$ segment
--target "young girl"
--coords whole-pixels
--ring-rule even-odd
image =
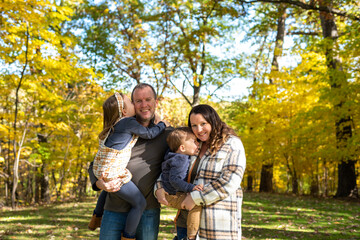
[[[105,181],[117,180],[120,184],[119,190],[115,193],[120,197],[132,205],[128,215],[125,228],[122,239],[135,239],[136,229],[146,205],[145,198],[135,184],[131,180],[132,175],[126,167],[130,159],[131,154],[131,150],[139,137],[146,139],[152,139],[159,135],[166,127],[165,123],[162,121],[153,127],[149,128],[143,126],[134,118],[135,112],[134,106],[128,97],[117,92],[104,102],[103,107],[104,119],[103,126],[103,130],[99,135],[99,149],[95,157],[93,165],[93,171],[96,177]],[[107,192],[103,191],[100,195],[91,220],[88,226],[90,230],[94,230],[100,226],[102,216]]]

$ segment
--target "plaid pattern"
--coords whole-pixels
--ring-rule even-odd
[[[199,234],[199,239],[208,240],[241,240],[241,209],[243,194],[240,186],[246,165],[246,161],[244,148],[240,139],[232,135],[213,157],[208,150],[200,160],[197,176],[193,184],[204,184],[204,190],[200,192],[196,190],[190,193],[197,206],[202,204],[203,208],[201,215]]]
[[[130,172],[126,167],[129,161],[131,156],[131,152],[132,148],[135,144],[139,136],[133,135],[132,139],[128,145],[124,149],[120,150],[113,149],[105,146],[105,142],[109,134],[102,140],[99,140],[99,149],[95,157],[93,165],[93,170],[94,174],[98,179],[102,178],[105,182],[113,180],[118,180],[121,184],[121,186],[131,180],[132,176]],[[120,188],[116,190],[117,192]]]

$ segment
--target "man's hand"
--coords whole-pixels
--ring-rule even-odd
[[[165,188],[160,188],[156,190],[155,193],[157,199],[159,203],[166,205],[168,205],[168,203],[165,196],[169,194],[163,189]]]
[[[192,198],[190,194],[188,194],[181,204],[181,208],[186,210],[190,210],[189,211],[193,209],[195,207],[195,203]]]
[[[167,126],[165,127],[168,127],[172,125],[167,121],[163,119],[161,119],[160,115],[156,113],[155,114],[154,123],[157,124],[161,121],[162,122]]]
[[[203,184],[199,184],[195,186],[192,191],[202,191],[203,189]]]
[[[163,119],[161,121],[167,126],[165,127],[170,127],[171,125],[169,122]]]
[[[155,113],[154,123],[157,124],[161,121],[161,118],[159,114]]]
[[[105,182],[101,177],[96,183],[96,185],[99,189],[104,190],[107,192],[115,192],[119,190],[121,185],[121,182],[117,180],[113,180],[108,182]]]

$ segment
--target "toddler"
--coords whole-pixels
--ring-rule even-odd
[[[169,194],[164,196],[169,206],[179,209],[181,209],[181,204],[189,192],[197,190],[197,191],[201,191],[203,187],[202,185],[195,185],[184,180],[187,174],[190,162],[190,156],[197,155],[199,150],[199,143],[189,127],[180,127],[172,131],[166,139],[170,149],[166,154],[164,158],[164,162],[162,164],[162,170],[161,179],[164,190]],[[199,227],[200,221],[201,206],[195,206],[191,211],[190,209],[187,219],[187,231],[189,239],[195,239]]]

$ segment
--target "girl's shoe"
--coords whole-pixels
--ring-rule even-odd
[[[89,224],[88,225],[88,229],[92,231],[93,231],[97,228],[100,227],[102,218],[102,215],[101,217],[97,217],[96,214],[93,214],[92,218],[91,219]]]

